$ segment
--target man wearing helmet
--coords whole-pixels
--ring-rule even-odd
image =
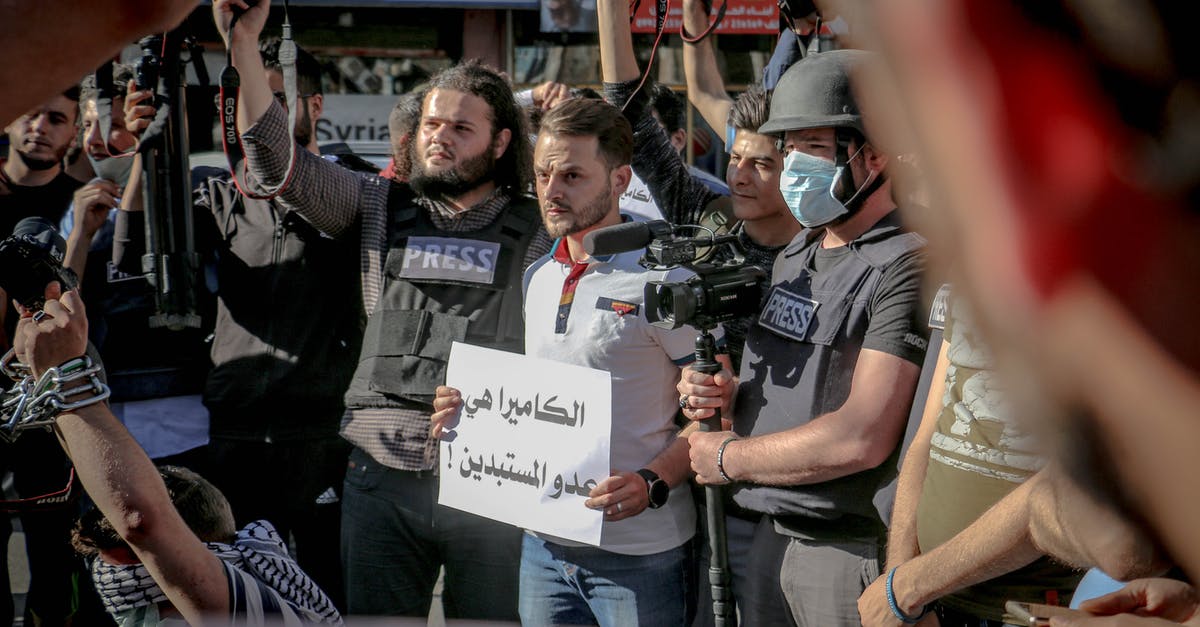
[[[867,52],[844,50],[811,55],[787,70],[776,89],[768,122],[758,131],[781,135],[786,154],[780,188],[794,216],[805,227],[775,260],[772,285],[759,318],[748,331],[733,413],[733,432],[697,433],[690,438],[692,466],[702,484],[734,483],[734,499],[741,507],[766,514],[755,533],[744,617],[746,624],[778,624],[783,611],[798,625],[859,625],[855,597],[878,575],[885,516],[879,510],[889,499],[879,493],[895,474],[897,454],[927,343],[920,296],[924,238],[902,228],[886,171],[889,157],[867,138],[861,114],[850,88],[850,70],[871,61]],[[709,377],[688,370],[679,386],[689,419],[701,419],[729,400],[735,383],[728,372]]]

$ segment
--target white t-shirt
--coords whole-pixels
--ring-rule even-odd
[[[611,468],[624,472],[642,469],[673,442],[679,429],[673,421],[679,404],[676,386],[680,368],[693,360],[697,330],[687,326],[670,330],[650,325],[643,310],[644,286],[650,280],[681,282],[693,274],[689,270],[649,271],[638,265],[639,251],[618,254],[605,261],[596,261],[579,277],[571,304],[560,306],[571,265],[556,260],[553,252],[566,243],[558,241],[550,254],[531,265],[525,275],[526,354],[611,372],[612,378],[612,401]],[[664,508],[646,510],[636,516],[603,525],[601,548],[618,554],[647,555],[678,547],[695,534],[695,512],[689,487],[685,484],[674,487]],[[552,538],[555,543],[574,545],[571,541]],[[560,314],[565,315],[565,328],[559,326]]]

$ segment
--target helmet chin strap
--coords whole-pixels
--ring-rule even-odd
[[[849,164],[850,160],[861,153],[865,144],[851,157],[848,153],[851,136],[850,133],[838,127],[836,131],[837,145],[835,159],[836,166],[843,168],[838,187],[845,196],[845,190],[854,190],[846,200],[839,199],[846,208],[848,212],[842,216],[841,221],[850,218],[859,210],[864,202],[881,186],[885,179],[883,172],[871,172],[861,186],[855,184],[853,171]]]

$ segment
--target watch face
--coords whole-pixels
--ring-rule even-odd
[[[660,507],[667,502],[670,490],[666,482],[660,479],[649,483],[649,499],[651,507],[655,508]]]

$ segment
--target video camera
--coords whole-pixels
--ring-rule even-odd
[[[28,217],[18,222],[12,234],[0,242],[0,287],[13,299],[30,311],[40,310],[44,305],[44,294],[46,286],[53,281],[58,281],[64,292],[75,288],[78,281],[74,272],[63,265],[66,249],[66,242],[49,221],[40,217]]]
[[[712,230],[696,225],[675,226],[665,221],[658,220],[647,222],[630,222],[595,230],[584,236],[584,249],[591,255],[605,255],[646,248],[640,263],[647,268],[661,270],[682,266],[692,270],[696,275],[682,282],[648,281],[645,287],[645,309],[648,321],[657,326],[672,329],[685,325],[707,330],[715,327],[720,323],[756,313],[761,305],[762,285],[766,280],[766,272],[760,267],[746,263],[743,249],[738,235],[717,235]]]

